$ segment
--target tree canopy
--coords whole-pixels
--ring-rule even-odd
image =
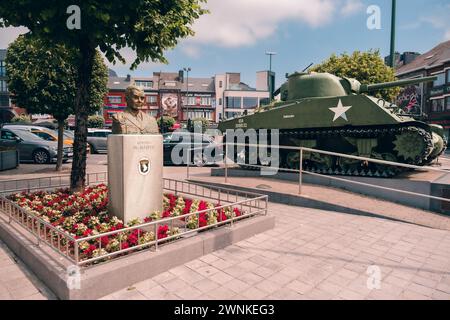
[[[63,121],[70,115],[74,113],[74,101],[77,90],[76,86],[77,72],[77,55],[75,51],[68,49],[65,45],[59,44],[49,47],[47,43],[29,33],[18,37],[8,48],[6,59],[6,66],[8,77],[8,87],[12,94],[11,99],[17,105],[25,109],[31,114],[49,114],[59,121]],[[90,85],[90,93],[88,103],[88,113],[93,114],[103,106],[103,98],[107,91],[108,70],[101,55],[96,53]]]
[[[394,69],[388,66],[386,66],[378,50],[371,50],[366,52],[356,51],[351,54],[344,53],[339,56],[335,54],[332,55],[326,60],[320,64],[314,66],[309,70],[317,72],[327,72],[335,75],[341,77],[355,78],[363,84],[380,83],[394,81],[396,81]],[[391,89],[385,89],[374,93],[374,96],[384,99],[388,101],[393,101],[400,91],[399,87]]]
[[[110,62],[125,61],[119,50],[130,47],[137,55],[131,66],[135,69],[140,62],[151,61],[167,62],[164,56],[164,51],[174,47],[180,39],[194,34],[192,25],[196,19],[206,12],[201,6],[206,0],[82,0],[48,0],[44,1],[28,0],[16,0],[14,1],[1,1],[0,6],[0,26],[26,26],[34,35],[53,43],[63,43],[68,48],[78,51],[78,58],[77,79],[76,84],[77,92],[75,98],[74,111],[76,118],[76,124],[74,150],[71,175],[71,190],[80,190],[85,186],[86,166],[86,152],[88,113],[89,88],[95,57],[95,51],[98,47]],[[68,24],[76,20],[72,25]]]

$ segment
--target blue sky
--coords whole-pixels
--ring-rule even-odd
[[[190,77],[210,77],[217,73],[232,72],[241,72],[241,80],[251,85],[255,83],[256,71],[267,70],[269,61],[264,52],[269,50],[277,52],[272,61],[272,68],[277,74],[277,84],[284,82],[284,74],[302,69],[311,63],[319,63],[333,53],[351,52],[357,50],[380,49],[382,56],[389,54],[390,36],[391,0],[209,0],[207,6],[212,13],[202,17],[193,25],[197,36],[181,41],[178,47],[165,53],[170,64],[147,63],[141,64],[137,70],[130,71],[127,65],[117,64],[111,67],[120,75],[150,76],[155,71],[171,71],[175,72],[184,67],[191,67]],[[439,43],[450,39],[450,0],[397,0],[397,33],[396,50],[401,52],[408,51],[426,52]],[[369,16],[366,11],[370,5],[377,5],[381,10],[381,30],[369,30],[366,23]],[[20,29],[0,29],[0,46],[4,47],[15,38]],[[130,50],[124,50],[124,56],[131,62],[133,55]]]

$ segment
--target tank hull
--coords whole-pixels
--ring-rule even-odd
[[[222,122],[219,127],[226,136],[226,129],[255,129],[260,139],[260,132],[267,130],[279,133],[279,144],[286,146],[306,147],[346,154],[396,162],[418,165],[425,165],[430,163],[445,150],[446,144],[443,137],[433,131],[428,124],[415,120],[409,116],[399,115],[393,106],[383,100],[361,94],[347,96],[316,98],[310,98],[279,103],[269,110],[251,115]],[[305,152],[303,159],[303,169],[315,172],[329,174],[373,176],[388,177],[395,175],[402,171],[400,168],[314,153]],[[297,151],[280,150],[280,168],[297,169],[299,165],[299,155]],[[247,147],[237,160],[244,166],[249,163],[251,149]],[[264,136],[262,143],[267,140]]]

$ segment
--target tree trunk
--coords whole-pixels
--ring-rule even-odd
[[[88,106],[89,90],[95,54],[95,47],[91,45],[88,39],[82,39],[80,46],[80,59],[78,71],[77,86],[74,109],[75,113],[75,121],[76,125],[75,129],[74,154],[71,173],[71,191],[79,191],[83,189],[85,185],[86,175],[86,155],[87,133]]]
[[[62,171],[62,167],[64,139],[64,119],[58,119],[58,137],[57,154],[57,158],[56,171]]]

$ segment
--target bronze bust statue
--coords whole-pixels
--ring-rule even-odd
[[[145,102],[145,94],[139,87],[132,85],[126,88],[126,98],[127,106],[123,113],[115,113],[112,117],[113,122],[112,127],[112,134],[159,134],[159,129],[155,118],[140,110]]]

